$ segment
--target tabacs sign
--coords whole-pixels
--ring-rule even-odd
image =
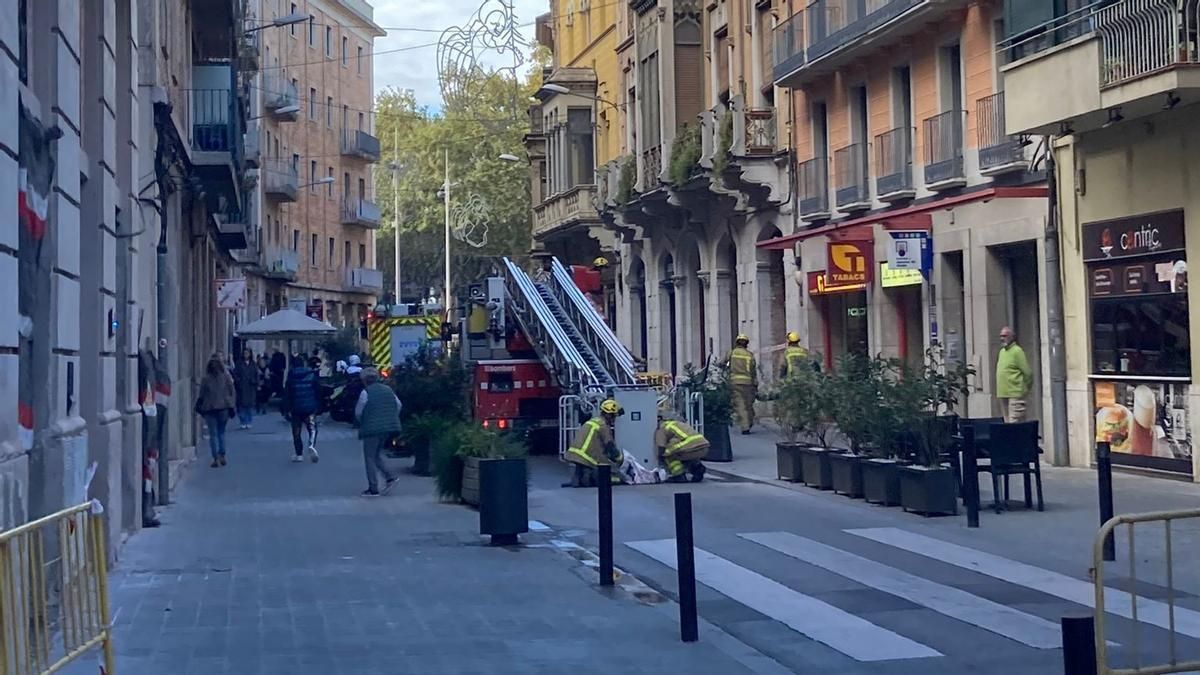
[[[807,288],[810,296],[819,296],[837,293],[841,293],[857,291],[861,291],[866,289],[866,283],[852,284],[835,284],[828,279],[828,274],[824,271],[808,272],[807,279]]]
[[[1184,211],[1174,210],[1085,224],[1082,228],[1083,248],[1083,260],[1088,261],[1097,261],[1177,251],[1184,249]]]
[[[872,253],[873,241],[830,241],[827,246],[828,269],[827,274],[828,285],[836,287],[854,285],[868,285],[872,280]]]

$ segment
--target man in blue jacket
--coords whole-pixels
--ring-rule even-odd
[[[315,446],[318,434],[318,428],[316,417],[320,410],[319,383],[317,373],[306,365],[303,355],[298,354],[293,356],[284,391],[283,410],[290,422],[294,449],[293,462],[302,462],[304,457],[304,446],[301,440],[301,428],[306,429],[309,437],[308,450],[311,461],[315,463],[320,459]]]

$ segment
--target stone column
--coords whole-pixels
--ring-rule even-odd
[[[735,316],[730,300],[732,292],[733,274],[729,269],[718,269],[711,272],[715,282],[712,286],[713,290],[708,296],[710,310],[708,314],[711,318],[713,329],[711,333],[714,339],[714,353],[721,359],[733,346],[733,337],[737,332],[737,327],[733,325]]]
[[[693,315],[695,311],[695,300],[692,285],[688,276],[684,275],[676,275],[671,279],[675,290],[675,338],[677,357],[677,374],[682,373],[685,365],[689,363],[695,363],[698,351],[695,347],[698,337],[693,329]]]

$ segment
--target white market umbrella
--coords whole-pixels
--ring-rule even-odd
[[[284,340],[322,338],[336,333],[336,329],[328,323],[314,319],[300,312],[290,309],[282,309],[236,330],[238,336],[245,339],[279,339]]]

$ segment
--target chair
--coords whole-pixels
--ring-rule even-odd
[[[983,458],[987,456],[987,447],[990,436],[990,430],[992,425],[1003,423],[1003,418],[998,417],[976,418],[968,418],[962,417],[957,419],[957,426],[956,433],[960,435],[963,428],[969,426],[973,431],[973,435],[977,458]],[[965,483],[966,477],[962,471],[961,444],[955,452],[956,458],[954,464],[959,475],[960,497],[965,500]]]
[[[1000,478],[1004,477],[1004,501],[1009,497],[1008,476],[1019,474],[1024,477],[1024,492],[1026,508],[1033,508],[1030,477],[1035,479],[1037,491],[1038,511],[1044,511],[1043,491],[1040,470],[1040,449],[1038,445],[1038,421],[989,425],[988,454],[985,463],[979,464],[978,471],[991,473],[992,481],[994,509],[997,514],[1001,511],[1000,488]]]

